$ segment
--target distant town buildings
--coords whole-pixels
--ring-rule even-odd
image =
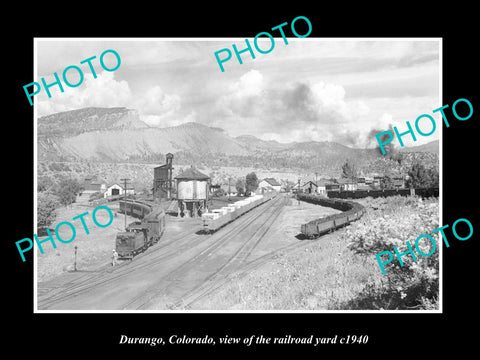
[[[106,189],[103,194],[103,197],[106,198],[113,196],[120,196],[125,195],[125,190],[123,186],[116,183],[109,185]],[[126,195],[134,195],[136,191],[132,188],[127,188],[126,193]]]
[[[267,191],[274,190],[280,193],[282,186],[276,179],[272,178],[265,178],[258,184],[258,188],[257,192]]]
[[[317,194],[326,196],[329,191],[354,191],[361,190],[386,189],[400,189],[405,188],[407,176],[397,175],[366,174],[368,175],[358,177],[354,179],[343,178],[335,179],[321,179],[316,181],[310,180],[300,181],[291,188],[292,192],[298,192],[312,194]]]
[[[85,177],[82,186],[83,184],[83,192],[86,193],[104,192],[105,191],[107,186],[105,180],[104,180],[99,177],[95,175],[90,175],[86,177]]]

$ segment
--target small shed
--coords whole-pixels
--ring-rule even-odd
[[[124,195],[125,193],[124,187],[116,183],[109,185],[106,189],[103,194],[104,198],[107,198],[113,196],[120,195]],[[126,194],[129,195],[134,195],[136,191],[132,188],[128,189],[127,188]]]
[[[317,184],[312,181],[309,181],[307,182],[301,186],[301,191],[308,194],[312,194],[317,192]]]

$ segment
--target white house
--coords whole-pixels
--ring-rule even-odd
[[[317,193],[323,195],[327,196],[326,185],[329,182],[323,180],[320,180],[318,181],[317,182]]]
[[[124,195],[125,193],[124,188],[120,185],[115,183],[109,186],[108,186],[104,193],[104,198],[106,198],[110,196],[119,195]],[[127,195],[134,195],[135,193],[134,189],[127,189]]]
[[[357,186],[358,186],[357,182],[354,181],[350,179],[349,179],[342,178],[337,180],[340,185],[341,190],[344,191],[353,191],[357,190]]]
[[[278,192],[280,192],[281,188],[281,184],[277,182],[274,178],[264,178],[258,185],[258,192],[260,192],[263,190],[267,190],[267,191],[272,189]]]

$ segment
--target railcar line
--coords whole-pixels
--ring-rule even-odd
[[[225,233],[221,232],[214,233],[211,237],[217,236],[220,238],[205,249],[177,267],[160,279],[160,281],[169,281],[166,285],[160,286],[156,286],[145,293],[141,294],[124,305],[124,309],[130,307],[137,309],[144,308],[159,292],[168,290],[172,287],[172,283],[176,278],[188,273],[194,266],[209,256],[223,245],[232,239],[231,235],[238,235],[243,230],[248,228],[258,217],[256,213],[250,211],[231,223],[232,227],[230,228],[224,228],[229,230]],[[256,207],[258,208],[265,207],[264,212],[272,208],[276,209],[276,205],[280,198],[278,197]]]
[[[228,260],[223,266],[213,273],[208,276],[203,282],[182,296],[182,299],[176,302],[173,306],[173,308],[178,308],[185,303],[185,299],[193,298],[197,299],[199,295],[197,294],[209,293],[211,288],[215,286],[217,282],[223,284],[222,279],[229,277],[229,275],[239,269],[239,267],[243,264],[260,242],[279,216],[283,207],[276,207],[274,210],[249,239],[243,243],[240,247]],[[281,204],[284,205],[284,197]]]
[[[56,302],[68,299],[90,288],[100,285],[108,283],[129,275],[132,270],[140,270],[151,266],[149,262],[133,263],[125,261],[125,262],[115,269],[109,268],[101,270],[98,272],[86,274],[65,284],[66,286],[60,287],[50,291],[53,295],[41,299],[38,304],[44,306],[48,306]],[[185,242],[189,242],[194,238],[194,234],[189,233],[178,235],[170,241],[159,248],[155,246],[151,248],[153,251],[149,253],[140,255],[142,259],[153,257],[153,260],[161,260],[170,257],[176,250],[169,253],[154,257],[159,250],[163,249],[172,244],[180,241]],[[137,257],[138,262],[139,257]]]
[[[155,244],[152,252],[148,254],[142,255],[143,260],[148,259],[148,262],[126,264],[122,264],[120,269],[114,269],[115,275],[109,276],[113,271],[103,270],[100,274],[96,273],[97,279],[90,274],[81,277],[80,280],[78,278],[69,283],[67,287],[63,287],[53,290],[52,295],[39,300],[38,304],[39,308],[47,308],[56,303],[70,299],[91,288],[109,283],[129,275],[133,271],[135,271],[152,268],[159,261],[171,258],[179,253],[192,247],[192,240],[200,240],[195,243],[196,246],[212,238],[214,236],[196,236],[195,234],[187,233],[188,235],[179,235],[170,241],[163,243],[159,249]],[[228,240],[228,235],[236,231],[241,227],[245,227],[256,219],[256,215],[249,211],[232,223],[233,227],[229,232],[204,250],[179,267],[170,272],[167,276],[184,267],[196,262],[199,258],[214,251]],[[176,247],[164,253],[158,251],[166,248],[172,244],[178,244],[179,242],[183,243],[181,247]],[[272,200],[258,206],[261,207],[266,204],[272,204]],[[137,298],[144,297],[144,293],[129,303],[133,303]],[[241,223],[250,220],[246,225]]]
[[[105,270],[99,274],[93,276],[91,275],[87,278],[79,282],[70,282],[68,287],[57,288],[62,293],[56,293],[49,297],[41,300],[41,305],[46,305],[60,301],[66,300],[94,287],[112,282],[126,276],[130,275],[132,271],[137,271],[149,268],[153,266],[151,262],[133,263],[129,263],[125,262],[121,267],[111,271]],[[175,249],[168,252],[154,257],[153,260],[164,260],[173,256],[179,251],[179,249]],[[172,243],[176,241],[181,241],[188,243],[195,239],[194,233],[189,236],[177,237],[168,243]],[[153,252],[141,257],[144,259],[150,255],[155,255],[155,253]],[[108,276],[111,274],[115,274],[112,276]]]

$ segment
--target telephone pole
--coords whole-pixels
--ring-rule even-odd
[[[127,182],[131,180],[129,179],[125,178],[123,179],[119,179],[124,182],[124,203],[125,225],[125,231],[127,227]]]

